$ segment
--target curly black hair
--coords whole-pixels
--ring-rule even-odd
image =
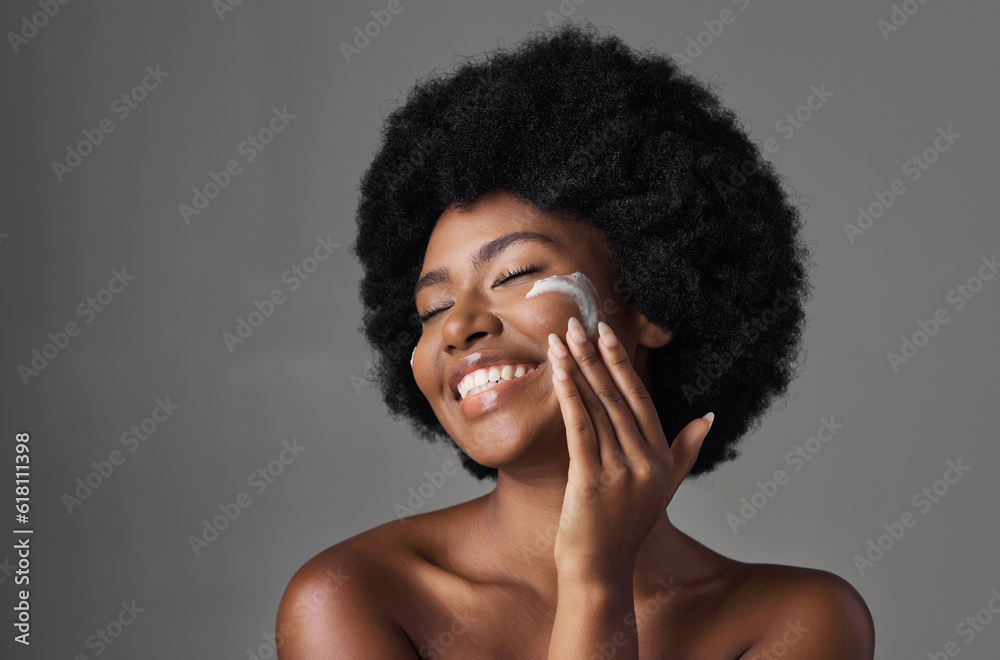
[[[800,215],[771,165],[710,87],[661,53],[632,50],[618,35],[602,35],[595,26],[568,23],[534,32],[514,48],[502,47],[461,63],[453,73],[431,74],[415,83],[405,102],[386,117],[378,151],[361,179],[357,239],[350,249],[362,265],[363,334],[375,353],[369,378],[379,386],[392,417],[409,419],[418,437],[433,442],[443,438],[457,449],[463,466],[477,479],[496,478],[498,470],[475,462],[450,438],[415,382],[408,361],[422,331],[412,295],[435,220],[451,205],[463,209],[488,193],[502,189],[539,209],[569,215],[603,230],[615,252],[616,290],[655,324],[675,332],[673,341],[649,353],[650,393],[669,441],[691,420],[711,410],[718,415],[689,476],[702,474],[738,456],[737,442],[759,426],[765,413],[795,376],[805,319],[804,304],[810,294],[808,249],[799,241]]]

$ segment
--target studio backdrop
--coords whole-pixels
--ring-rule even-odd
[[[732,559],[822,568],[846,579],[863,595],[876,623],[878,658],[996,658],[1000,652],[997,402],[1000,227],[997,214],[997,5],[988,2],[742,0],[489,2],[478,0],[372,0],[345,2],[7,0],[0,9],[3,137],[0,233],[2,506],[1,559],[3,658],[274,658],[276,612],[283,590],[299,565],[329,546],[382,523],[464,502],[494,488],[460,469],[454,451],[422,443],[403,421],[391,418],[370,376],[373,355],[360,335],[359,264],[347,251],[354,239],[358,181],[376,149],[383,121],[417,79],[564,21],[589,22],[637,47],[671,54],[685,69],[713,85],[772,163],[803,214],[813,282],[800,376],[740,448],[740,458],[683,485],[668,510],[675,526]]]

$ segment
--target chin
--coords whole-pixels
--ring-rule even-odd
[[[481,423],[470,426],[461,425],[457,428],[445,428],[461,449],[474,460],[482,465],[503,470],[534,462],[545,456],[553,457],[567,453],[565,442],[565,428],[562,421],[561,411],[557,408],[547,423],[526,426],[524,416],[516,414],[491,416],[487,423]]]

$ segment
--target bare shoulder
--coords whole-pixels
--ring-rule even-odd
[[[814,660],[872,660],[874,654],[875,632],[871,613],[860,593],[846,580],[832,572],[801,567],[772,564],[746,564],[733,572],[733,593],[738,606],[752,616],[759,634],[755,634],[756,641],[742,658],[749,660],[768,657],[807,658]]]
[[[279,660],[296,660],[321,657],[367,657],[418,658],[418,652],[407,633],[414,596],[420,592],[435,544],[432,540],[453,527],[453,521],[461,518],[467,507],[460,505],[451,508],[416,515],[382,524],[327,548],[304,563],[291,578],[280,603],[277,620]]]
[[[280,660],[296,660],[321,657],[419,657],[391,606],[406,592],[406,572],[407,557],[405,535],[390,522],[336,544],[317,554],[302,565],[291,578],[280,603],[277,618],[277,644]]]

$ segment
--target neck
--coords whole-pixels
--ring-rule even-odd
[[[481,519],[485,534],[497,556],[497,564],[509,580],[526,584],[545,598],[555,602],[558,588],[554,548],[567,481],[568,463],[564,469],[535,475],[515,474],[500,469],[496,489],[482,498]],[[675,528],[664,511],[641,545],[636,559],[634,582],[636,594],[652,595],[704,576],[706,567],[704,554],[699,553],[699,548],[711,552]]]

